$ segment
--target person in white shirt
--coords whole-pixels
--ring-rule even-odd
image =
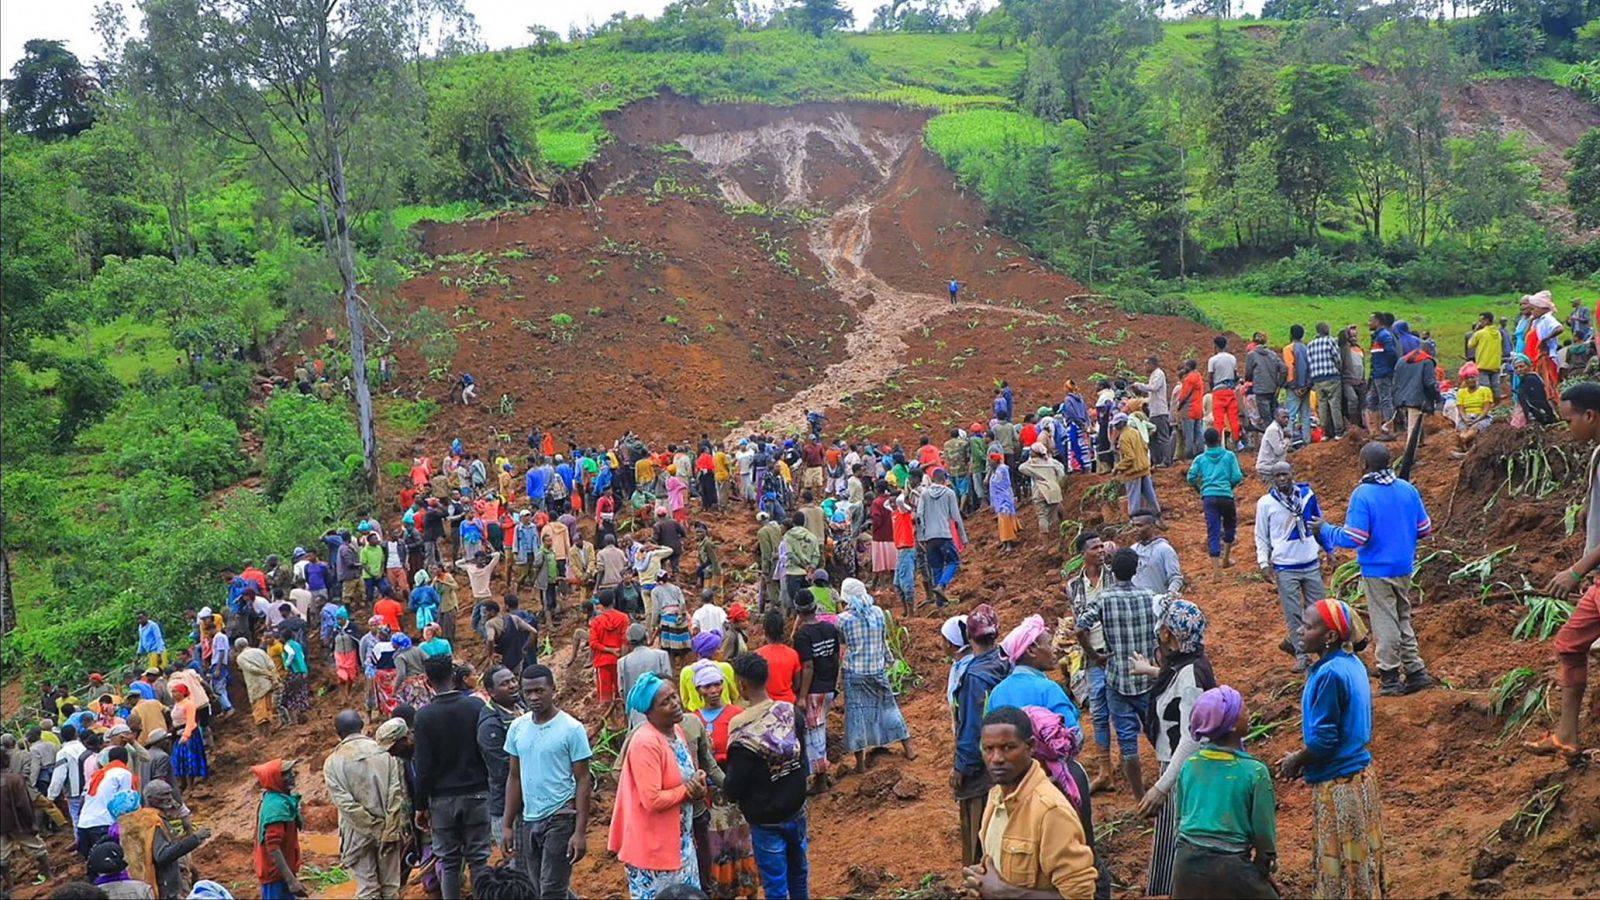
[[[748,504],[753,503],[755,498],[753,479],[755,450],[747,444],[742,444],[734,458],[739,478],[740,497]]]
[[[1296,658],[1294,671],[1303,673],[1310,663],[1302,642],[1299,625],[1305,609],[1326,597],[1320,562],[1324,549],[1332,556],[1332,550],[1322,544],[1318,531],[1309,524],[1322,516],[1318,501],[1309,484],[1296,483],[1289,462],[1279,462],[1257,472],[1268,479],[1270,490],[1258,500],[1255,519],[1255,540],[1258,565],[1265,581],[1276,585],[1288,635],[1279,647]]]
[[[87,750],[86,746],[77,739],[77,728],[69,724],[60,729],[62,745],[56,757],[56,762],[47,791],[47,796],[52,802],[64,796],[68,799],[70,819],[76,825],[81,807],[84,782],[81,761]]]
[[[714,591],[707,590],[702,596],[702,604],[692,616],[691,625],[693,634],[699,634],[711,632],[726,633],[727,627],[728,614],[724,609],[717,605]]]
[[[1263,478],[1267,477],[1264,473],[1274,469],[1278,463],[1286,463],[1290,452],[1289,417],[1287,406],[1282,406],[1275,411],[1273,422],[1267,426],[1263,433],[1256,463],[1256,473]]]
[[[134,774],[128,767],[128,750],[121,746],[112,746],[108,752],[109,762],[92,776],[86,791],[76,825],[77,848],[86,858],[90,849],[103,838],[115,821],[108,807],[111,800],[117,793],[134,789]]]

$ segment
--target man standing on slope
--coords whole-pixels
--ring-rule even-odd
[[[1227,338],[1221,334],[1214,338],[1214,345],[1217,351],[1207,362],[1207,379],[1211,391],[1213,421],[1216,429],[1224,435],[1225,443],[1230,440],[1241,450],[1248,449],[1248,444],[1241,429],[1236,390],[1238,383],[1238,362],[1236,357],[1227,351]]]
[[[406,780],[402,762],[362,732],[363,720],[356,710],[345,710],[337,714],[333,723],[340,742],[324,762],[323,773],[330,799],[338,811],[341,865],[350,871],[357,884],[357,895],[363,897],[399,898],[403,871],[403,839],[408,832]]]
[[[1365,473],[1351,496],[1344,526],[1336,526],[1315,518],[1307,524],[1318,529],[1323,544],[1356,549],[1376,648],[1381,695],[1390,696],[1419,692],[1434,685],[1421,656],[1411,618],[1410,590],[1418,539],[1431,536],[1432,524],[1417,488],[1393,473],[1389,449],[1380,442],[1370,442],[1362,448],[1361,458]]]
[[[1132,389],[1148,396],[1148,415],[1155,426],[1154,439],[1151,443],[1152,462],[1157,467],[1169,467],[1173,460],[1174,437],[1172,428],[1170,410],[1171,406],[1167,375],[1162,368],[1158,357],[1150,356],[1145,360],[1150,369],[1145,383],[1132,383]]]
[[[1560,719],[1555,730],[1543,738],[1523,745],[1526,750],[1539,755],[1560,755],[1571,765],[1580,759],[1579,723],[1588,677],[1588,654],[1595,641],[1600,639],[1600,583],[1591,582],[1578,601],[1571,615],[1555,637],[1554,647],[1558,660],[1562,699]],[[1569,568],[1556,574],[1546,587],[1546,594],[1559,598],[1569,596],[1600,564],[1600,458],[1600,449],[1589,457],[1584,508],[1585,547],[1583,556]],[[1585,382],[1569,387],[1562,395],[1561,411],[1576,440],[1589,445],[1600,439],[1600,384]]]
[[[1265,581],[1276,586],[1287,629],[1287,638],[1279,646],[1295,657],[1294,672],[1304,672],[1310,662],[1299,629],[1305,610],[1326,596],[1320,564],[1321,553],[1325,550],[1332,556],[1332,545],[1325,545],[1317,531],[1309,525],[1321,516],[1319,503],[1310,485],[1295,482],[1290,464],[1285,460],[1259,473],[1268,480],[1271,489],[1258,500],[1255,519],[1255,542],[1258,565]]]

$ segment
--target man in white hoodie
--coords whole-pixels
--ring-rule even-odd
[[[1332,549],[1322,543],[1317,529],[1307,524],[1321,518],[1319,503],[1310,484],[1295,482],[1290,463],[1281,461],[1269,465],[1261,474],[1269,480],[1270,490],[1257,501],[1255,523],[1255,539],[1258,563],[1264,579],[1277,587],[1288,635],[1279,648],[1295,656],[1294,672],[1304,672],[1309,661],[1298,630],[1304,609],[1327,596],[1320,563],[1323,551],[1332,557]]]

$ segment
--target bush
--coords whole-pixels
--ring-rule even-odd
[[[249,461],[241,449],[238,426],[221,414],[202,387],[184,387],[131,396],[107,421],[85,433],[79,444],[106,449],[115,472],[126,477],[151,470],[166,476],[187,479],[198,490],[205,493],[232,483],[249,470]]]
[[[1557,273],[1578,278],[1587,278],[1600,275],[1600,238],[1585,242],[1564,244],[1555,251],[1552,260],[1552,267]]]
[[[60,408],[60,413],[55,438],[59,446],[69,446],[83,429],[99,421],[115,407],[124,390],[121,383],[98,358],[71,359],[57,357],[51,363],[60,375],[56,395]]]
[[[1240,278],[1240,286],[1254,292],[1278,295],[1310,294],[1321,295],[1352,292],[1387,293],[1391,288],[1396,276],[1393,268],[1383,259],[1341,260],[1328,256],[1318,247],[1297,247],[1292,257],[1278,260]]]
[[[1166,294],[1158,296],[1137,288],[1115,290],[1114,301],[1119,309],[1129,313],[1174,316],[1190,320],[1211,329],[1220,331],[1226,329],[1222,323],[1202,310],[1182,294]]]
[[[429,148],[439,172],[441,190],[448,198],[496,201],[528,198],[540,167],[539,146],[533,124],[537,110],[532,90],[502,69],[476,72],[469,77],[434,92],[429,125]]]
[[[339,406],[294,393],[280,393],[274,395],[263,411],[261,427],[267,495],[274,500],[285,498],[293,486],[303,477],[317,473],[340,479],[332,491],[342,497],[352,473],[347,459],[354,454],[358,471],[362,449],[354,424]]]

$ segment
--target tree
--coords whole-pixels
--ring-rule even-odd
[[[1094,85],[1092,75],[1129,62],[1137,49],[1160,40],[1161,26],[1154,7],[1145,0],[1006,0],[1004,7],[1016,21],[1020,35],[1034,42],[1040,55],[1046,57],[1050,70],[1047,76],[1065,97],[1071,116],[1083,120]],[[1030,57],[1030,68],[1023,85],[1024,96],[1029,93],[1028,80],[1040,77]]]
[[[1309,239],[1316,240],[1325,204],[1346,194],[1353,174],[1352,162],[1358,118],[1364,98],[1357,89],[1353,70],[1345,66],[1318,65],[1290,67],[1281,72],[1279,108],[1275,124],[1279,188],[1293,208]]]
[[[428,142],[446,183],[442,187],[449,196],[495,201],[528,199],[538,184],[539,148],[533,124],[536,111],[534,96],[527,86],[499,67],[487,70],[473,70],[456,83],[435,89],[429,115]]]
[[[1366,232],[1374,241],[1380,242],[1384,239],[1383,216],[1395,192],[1402,184],[1397,161],[1404,158],[1405,138],[1401,128],[1379,116],[1374,103],[1364,102],[1358,108],[1363,117],[1352,152],[1353,180],[1353,199]],[[1368,90],[1362,85],[1363,94]]]
[[[1573,165],[1567,181],[1567,194],[1569,203],[1582,227],[1600,226],[1600,127],[1587,132],[1574,147],[1568,150],[1566,155]]]
[[[19,131],[41,138],[75,137],[94,123],[93,99],[96,92],[96,82],[86,71],[76,55],[67,50],[62,41],[34,39],[24,43],[24,56],[13,66],[12,77],[4,82],[4,94],[10,120]]]
[[[445,44],[472,28],[458,0],[141,0],[146,34],[134,47],[158,86],[200,122],[256,154],[279,177],[284,187],[318,209],[325,245],[338,268],[351,347],[352,377],[364,454],[364,472],[369,489],[376,488],[377,447],[366,361],[366,328],[371,312],[359,289],[350,225],[353,211],[347,158],[392,164],[384,151],[394,142],[415,143],[413,136],[399,130],[422,117],[416,35],[428,31],[425,21],[442,20]],[[378,194],[384,176],[379,166],[365,189]]]
[[[829,31],[854,25],[854,13],[838,0],[801,0],[786,11],[792,26],[820,38]]]
[[[1442,99],[1460,83],[1463,69],[1444,32],[1425,21],[1402,17],[1375,30],[1370,43],[1383,78],[1377,80],[1378,119],[1394,132],[1395,161],[1405,202],[1405,230],[1419,247],[1426,245],[1434,233],[1445,186],[1448,159],[1444,143],[1449,131]]]
[[[1249,147],[1266,136],[1273,111],[1273,85],[1260,70],[1248,68],[1239,47],[1240,35],[1223,31],[1219,23],[1213,23],[1211,44],[1205,50],[1203,72],[1207,83],[1208,107],[1202,118],[1210,162],[1202,188],[1202,196],[1214,222],[1231,227],[1236,247],[1243,248],[1245,241],[1245,228],[1240,200],[1242,195],[1235,189]]]
[[[1446,203],[1446,211],[1453,225],[1465,233],[1474,244],[1494,226],[1507,220],[1527,216],[1540,183],[1539,169],[1529,160],[1529,154],[1519,134],[1502,137],[1495,129],[1481,128],[1469,138],[1450,140],[1450,179],[1454,187]]]

